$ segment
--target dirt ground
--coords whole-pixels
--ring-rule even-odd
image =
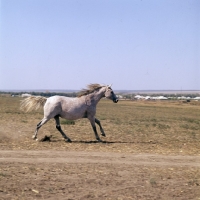
[[[16,151],[8,150],[2,150],[0,153],[0,164],[1,168],[0,175],[0,195],[1,199],[88,199],[177,199],[200,199],[200,184],[199,180],[200,174],[200,156],[166,156],[154,154],[143,154],[117,153],[95,152],[71,151],[61,151],[41,150],[37,151],[27,150]]]
[[[107,138],[101,138],[106,142],[100,143],[95,142],[91,127],[86,121],[79,121],[73,126],[63,124],[63,128],[68,134],[72,140],[72,143],[65,143],[60,134],[56,131],[54,122],[51,121],[39,130],[39,140],[46,135],[53,135],[50,142],[39,142],[31,139],[35,126],[40,118],[42,117],[42,113],[32,113],[24,115],[18,110],[19,104],[17,100],[1,98],[0,106],[0,199],[5,200],[20,200],[47,199],[51,200],[60,199],[109,199],[137,199],[190,200],[200,200],[200,149],[198,128],[199,124],[194,116],[195,121],[186,119],[193,129],[190,135],[185,135],[190,129],[178,129],[175,125],[182,122],[171,120],[168,116],[162,121],[156,122],[152,119],[152,123],[164,124],[164,120],[170,119],[170,128],[162,126],[154,125],[150,126],[148,121],[144,122],[149,124],[128,125],[124,119],[120,116],[121,121],[109,121],[112,112],[109,113],[108,118],[102,120],[107,134]],[[134,106],[134,111],[138,108],[137,118],[143,110],[142,116],[147,116],[147,112],[152,113],[150,105],[139,104]],[[179,105],[173,117],[178,119],[182,110]],[[127,112],[123,106],[124,115],[131,109],[128,104]],[[8,108],[5,106],[1,107],[3,100],[5,105],[9,104]],[[139,126],[140,129],[135,130],[130,129]],[[102,110],[102,116],[105,116],[106,111]],[[152,134],[144,134],[147,130]],[[142,123],[142,117],[137,121]],[[187,130],[181,135],[182,130]],[[156,120],[161,119],[158,115]],[[106,106],[102,103],[102,107]],[[107,107],[107,110],[112,108]],[[156,112],[159,114],[160,110]]]

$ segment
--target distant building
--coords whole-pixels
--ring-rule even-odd
[[[162,96],[160,96],[156,99],[161,100],[167,100],[169,98]]]
[[[123,99],[123,96],[121,95],[116,95],[118,99]]]
[[[156,97],[152,97],[153,100],[167,100],[168,98],[163,96],[160,96]]]
[[[139,100],[140,99],[144,99],[146,98],[140,95],[136,95],[134,98]]]
[[[24,93],[26,94],[22,94],[21,97],[30,97],[31,95],[32,94]]]
[[[200,100],[200,97],[195,97],[194,100]]]

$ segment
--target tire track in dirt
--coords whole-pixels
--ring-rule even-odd
[[[9,151],[5,150],[0,152],[0,162],[6,162],[29,163],[81,163],[86,164],[90,163],[105,164],[131,165],[152,166],[175,166],[182,167],[186,166],[191,167],[200,167],[200,156],[193,156],[169,155],[147,154],[139,154],[121,153],[91,152],[69,151],[29,151]]]

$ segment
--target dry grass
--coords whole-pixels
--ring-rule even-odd
[[[56,129],[54,119],[43,126],[39,131],[39,139],[47,135],[52,135],[51,142],[37,142],[31,139],[33,133],[36,125],[43,117],[43,113],[42,109],[28,113],[24,113],[19,110],[21,98],[4,97],[0,96],[0,146],[2,162],[0,164],[0,199],[188,199],[199,199],[200,195],[200,172],[197,163],[194,159],[200,156],[181,156],[184,155],[200,155],[200,105],[195,102],[188,103],[172,102],[141,102],[121,101],[115,104],[107,100],[100,101],[97,108],[97,116],[100,120],[108,137],[102,139],[107,142],[97,144],[89,121],[86,119],[77,120],[74,125],[62,119],[62,127],[68,136],[72,139],[73,143],[65,143],[60,134]],[[139,164],[134,160],[132,164],[124,162],[133,154],[143,156],[144,163]],[[102,160],[112,159],[117,161],[121,160],[121,163],[101,163]],[[75,160],[83,161],[69,163],[70,153],[76,155]],[[49,158],[48,162],[34,163],[38,158]],[[176,155],[173,159],[166,160],[169,156],[154,154],[169,154]],[[3,159],[8,157],[20,159],[20,162],[12,160],[8,161]],[[56,157],[65,160],[60,163],[53,162]],[[91,156],[97,163],[91,163],[86,160]],[[185,162],[194,162],[194,165],[183,166]],[[85,155],[86,161],[79,154],[82,150]],[[18,155],[23,152],[23,157]],[[29,163],[26,159],[33,160]],[[111,152],[121,152],[116,154]],[[148,161],[145,155],[148,155]],[[157,160],[158,165],[154,162]]]
[[[77,120],[73,126],[67,123],[62,124],[63,129],[66,133],[75,143],[69,144],[64,143],[60,134],[56,129],[54,120],[52,120],[43,126],[39,131],[39,137],[43,137],[45,135],[53,135],[52,144],[37,143],[30,139],[33,133],[36,125],[43,117],[43,111],[41,110],[25,113],[19,110],[21,98],[17,97],[13,98],[0,96],[0,141],[2,149],[7,148],[15,149],[50,148],[46,146],[51,144],[51,148],[58,149],[62,148],[65,149],[69,148],[72,149],[80,148],[88,150],[114,151],[135,152],[145,152],[169,154],[174,154],[178,153],[183,154],[199,154],[200,146],[200,106],[194,102],[189,103],[171,102],[154,102],[120,101],[116,104],[113,103],[107,100],[101,100],[97,108],[97,118],[99,118],[107,136],[104,140],[108,143],[98,144],[90,144],[90,142],[95,141],[92,129],[88,120],[86,119]]]

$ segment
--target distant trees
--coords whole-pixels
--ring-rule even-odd
[[[70,92],[66,93],[62,92],[52,92],[48,91],[44,92],[29,92],[25,91],[21,92],[8,92],[0,91],[0,94],[4,94],[16,96],[22,96],[20,95],[27,93],[36,96],[42,96],[49,97],[57,95],[61,96],[72,97],[76,97],[78,96],[78,92]],[[153,93],[149,94],[145,93],[140,93],[141,96],[146,96],[148,95],[152,97],[160,96],[164,96],[171,99],[177,99],[179,97],[183,96],[192,98],[199,97],[200,97],[200,93],[176,93],[178,94],[174,93],[175,94],[171,93]],[[121,98],[128,99],[134,99],[135,96],[139,94],[137,93],[126,93],[128,94],[123,93],[119,93],[117,94],[123,97]]]
[[[49,92],[25,92],[27,91],[23,92],[8,92],[0,91],[0,94],[8,94],[18,96],[16,95],[20,96],[25,93],[26,93],[36,96],[42,96],[49,97],[57,95],[61,96],[72,97],[76,97],[77,95],[77,93],[75,92],[69,93]]]

